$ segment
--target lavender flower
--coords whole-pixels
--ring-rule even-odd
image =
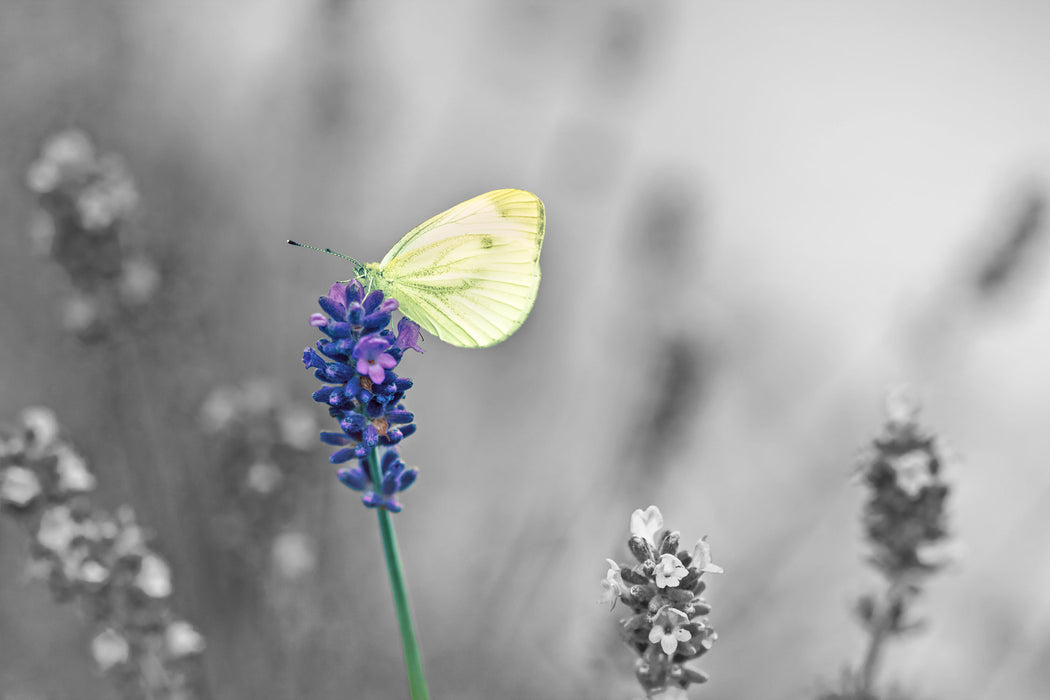
[[[281,567],[274,553],[276,540],[287,531],[294,517],[296,505],[315,485],[304,466],[313,458],[308,453],[316,443],[317,425],[311,406],[289,401],[275,384],[256,378],[239,384],[216,387],[206,398],[199,413],[199,425],[208,435],[209,458],[215,466],[212,488],[221,505],[212,522],[214,542],[224,550],[223,564],[233,567],[223,575],[243,576],[244,585],[262,585],[261,564],[268,561],[276,568]]]
[[[393,497],[416,481],[417,470],[406,466],[393,447],[415,431],[413,416],[400,402],[412,382],[393,372],[409,347],[421,353],[419,327],[407,318],[400,319],[396,335],[389,327],[393,312],[398,309],[398,302],[377,290],[367,294],[359,281],[333,283],[327,296],[318,299],[324,314],[312,314],[309,322],[328,336],[303,352],[303,361],[326,386],[314,393],[313,399],[328,405],[331,416],[337,420],[342,432],[321,432],[321,441],[340,448],[328,458],[334,465],[356,460],[356,466],[339,469],[338,479],[351,489],[363,492],[363,504],[376,510],[393,601],[402,639],[410,693],[413,700],[426,700],[430,697],[423,671],[421,654],[412,623],[405,578],[390,512],[399,512],[403,506]]]
[[[860,465],[859,472],[868,489],[868,500],[865,506],[863,519],[867,537],[872,549],[871,564],[889,580],[916,583],[942,568],[949,561],[939,556],[950,542],[946,518],[946,504],[951,488],[944,478],[944,458],[937,438],[923,430],[917,422],[918,405],[907,395],[896,395],[887,400],[889,417],[880,436],[875,441]]]
[[[171,565],[152,548],[132,509],[124,505],[113,514],[96,506],[91,499],[97,481],[84,458],[61,437],[58,422],[52,411],[39,407],[26,409],[13,427],[0,426],[0,508],[23,525],[31,540],[29,571],[33,577],[46,581],[57,601],[77,600],[96,631],[89,646],[99,668],[115,681],[123,698],[156,698],[160,700],[191,700],[205,695],[200,657],[205,648],[204,638],[189,623],[175,616],[171,600],[173,592]]]
[[[638,564],[633,566],[620,565],[611,559],[606,560],[610,567],[602,584],[604,590],[600,602],[614,606],[619,601],[629,606],[633,614],[620,620],[623,639],[637,652],[636,676],[648,697],[674,695],[684,697],[684,691],[691,683],[704,683],[708,676],[684,665],[687,661],[698,658],[711,648],[717,636],[705,617],[711,608],[701,596],[707,584],[701,578],[704,573],[722,573],[722,569],[711,561],[710,548],[704,539],[698,541],[692,552],[678,551],[680,533],[663,530],[663,516],[655,505],[643,510],[634,510],[630,520],[631,537],[628,545]]]
[[[403,508],[394,496],[409,487],[416,480],[417,470],[406,466],[393,447],[416,430],[413,416],[400,402],[413,382],[394,373],[405,351],[410,348],[419,352],[419,327],[407,318],[400,319],[396,335],[389,327],[393,313],[398,307],[398,302],[377,290],[366,295],[361,283],[354,281],[332,284],[327,296],[319,298],[319,303],[326,315],[313,313],[309,322],[328,336],[317,341],[316,348],[305,348],[303,356],[304,366],[314,369],[315,377],[328,385],[313,393],[314,400],[328,405],[331,416],[337,420],[341,432],[321,432],[321,441],[340,448],[329,457],[334,465],[356,460],[357,466],[338,470],[338,479],[352,489],[363,492],[365,506],[398,512]],[[380,447],[387,448],[373,470],[370,460],[374,450]]]
[[[869,562],[888,582],[882,595],[869,594],[859,598],[855,610],[869,637],[865,657],[855,672],[847,672],[841,682],[842,690],[822,696],[828,700],[869,700],[875,697],[875,678],[887,641],[920,628],[921,622],[914,618],[913,608],[928,578],[953,562],[955,549],[947,527],[946,504],[951,488],[944,478],[945,458],[938,438],[919,427],[917,401],[905,391],[893,393],[887,401],[888,418],[883,429],[861,461],[858,472],[867,489],[867,501],[864,506],[863,523],[871,553]]]
[[[54,134],[43,143],[38,157],[28,168],[25,181],[36,197],[39,209],[30,233],[34,251],[55,261],[68,273],[74,292],[66,301],[62,316],[64,325],[84,341],[101,341],[114,327],[130,322],[135,311],[153,299],[161,283],[160,271],[151,259],[128,250],[127,229],[138,203],[138,195],[132,175],[119,156],[99,153],[91,139],[79,130],[71,129]]]

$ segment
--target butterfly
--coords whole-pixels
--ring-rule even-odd
[[[524,322],[534,305],[541,277],[539,259],[545,228],[544,203],[535,194],[517,189],[501,189],[484,193],[457,205],[415,227],[395,244],[379,263],[361,263],[352,257],[288,240],[290,244],[336,255],[354,264],[354,276],[367,290],[380,290],[398,300],[401,312],[428,332],[455,346],[472,348],[492,346],[510,337]]]

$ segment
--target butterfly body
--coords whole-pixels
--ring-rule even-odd
[[[386,255],[381,262],[361,264],[354,260],[355,275],[367,288],[380,290],[397,299],[403,314],[445,342],[462,347],[487,347],[505,340],[523,324],[534,304],[541,276],[539,260],[545,228],[545,209],[537,196],[523,190],[503,189],[479,195],[433,217],[406,234]]]

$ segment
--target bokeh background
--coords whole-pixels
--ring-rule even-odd
[[[856,453],[879,431],[886,388],[905,381],[923,398],[923,421],[952,446],[953,526],[968,555],[924,597],[927,631],[890,649],[882,676],[921,698],[1044,698],[1050,690],[1050,362],[1050,263],[1043,212],[1050,180],[1050,6],[1040,2],[485,2],[130,2],[114,0],[3,0],[0,12],[0,421],[31,405],[49,405],[99,477],[101,503],[133,505],[174,570],[173,604],[205,634],[207,680],[214,698],[401,698],[407,691],[374,515],[336,481],[320,445],[292,460],[298,485],[282,513],[245,519],[227,482],[251,449],[233,449],[205,429],[201,409],[216,387],[262,381],[325,423],[299,355],[316,336],[306,321],[330,283],[349,274],[342,261],[284,246],[289,236],[376,261],[411,226],[461,200],[496,187],[528,188],[544,198],[548,214],[541,293],[529,322],[507,343],[479,352],[429,342],[400,368],[416,382],[406,401],[420,427],[401,452],[423,472],[396,520],[431,691],[437,699],[637,697],[629,651],[616,640],[615,616],[596,604],[607,556],[624,560],[629,512],[655,502],[688,542],[706,533],[725,572],[708,586],[719,643],[700,665],[713,679],[692,695],[742,700],[813,697],[864,651],[851,602],[880,583],[865,566],[859,519],[862,490],[849,480]],[[36,203],[25,176],[47,135],[74,125],[126,161],[140,200],[123,244],[157,262],[162,283],[134,333],[85,344],[61,322],[70,284],[62,268],[31,250]],[[110,697],[87,648],[94,632],[70,605],[53,604],[45,586],[25,579],[25,533],[0,520],[0,699]],[[294,567],[282,560],[279,532],[296,533]]]

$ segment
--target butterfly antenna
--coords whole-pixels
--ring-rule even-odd
[[[353,258],[344,254],[334,251],[329,248],[321,248],[306,244],[304,244],[288,239],[286,242],[290,245],[332,255],[349,261],[354,264],[356,268],[363,268],[363,266],[360,262]]]

